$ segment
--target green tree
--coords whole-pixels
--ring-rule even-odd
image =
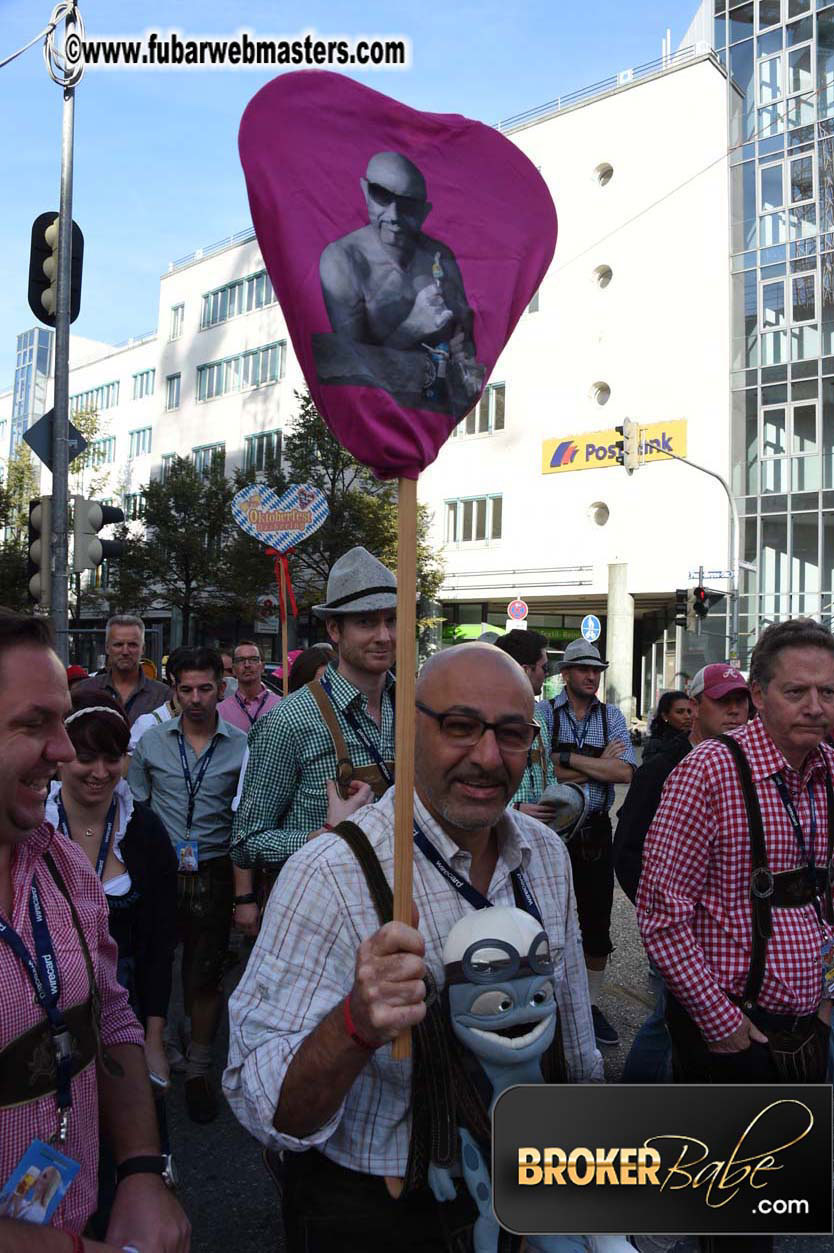
[[[27,593],[27,549],[29,501],[40,494],[38,475],[28,446],[21,440],[7,463],[5,483],[0,484],[0,560],[0,604],[17,611],[28,612],[33,608]]]
[[[299,410],[284,441],[282,466],[266,466],[262,479],[281,493],[291,484],[312,484],[324,494],[330,511],[325,523],[308,539],[304,540],[289,560],[299,610],[324,600],[328,574],[336,560],[351,548],[362,544],[393,570],[397,563],[397,484],[392,481],[380,481],[338,443],[316,408],[308,392],[295,392]],[[232,584],[251,596],[267,590],[272,581],[271,570],[264,573],[263,546],[238,530],[227,552],[225,583],[230,594]],[[422,504],[418,508],[417,545],[417,581],[420,598],[433,599],[444,575],[441,561],[428,542],[430,513]],[[236,475],[235,490],[254,480],[253,473]]]
[[[125,540],[125,553],[113,566],[112,583],[107,595],[113,611],[131,608],[139,612],[153,604],[181,613],[183,638],[189,639],[192,622],[221,612],[225,607],[218,581],[224,548],[229,544],[233,523],[230,506],[234,486],[224,475],[221,463],[216,461],[206,477],[199,473],[190,459],[174,457],[164,479],[152,480],[144,489],[144,536],[134,536],[126,524],[117,537]]]

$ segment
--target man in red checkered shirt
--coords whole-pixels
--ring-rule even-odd
[[[162,1178],[164,1170],[143,1047],[143,1033],[116,978],[116,947],[109,934],[107,900],[85,852],[43,820],[49,784],[59,764],[75,757],[63,723],[71,708],[64,668],[52,649],[47,623],[0,610],[0,1214],[0,1248],[5,1253],[91,1253],[134,1245],[146,1253],[188,1253],[189,1223]],[[97,1198],[99,1115],[110,1142],[121,1180],[117,1189],[105,1245],[80,1237]],[[53,1213],[44,1205],[34,1207],[45,1226],[7,1216],[26,1212],[27,1184],[40,1173],[56,1180],[56,1167],[32,1168],[33,1153],[42,1163],[55,1148],[77,1165]]]
[[[771,626],[762,633],[751,657],[750,688],[758,716],[737,731],[697,746],[670,775],[646,840],[637,905],[639,925],[646,949],[670,989],[667,1019],[674,1046],[675,1077],[679,1081],[745,1082],[824,1081],[831,1006],[823,976],[832,939],[831,887],[828,872],[834,838],[831,774],[834,752],[823,740],[834,724],[834,636],[817,623],[800,619]],[[760,1251],[772,1247],[768,1238],[735,1238],[728,1248]],[[758,938],[769,917],[773,932],[766,944]]]

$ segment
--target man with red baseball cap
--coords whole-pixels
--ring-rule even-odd
[[[748,686],[741,672],[728,663],[720,662],[707,665],[697,672],[690,684],[690,696],[695,699],[705,694],[711,701],[719,701],[732,693],[743,693],[746,701]]]

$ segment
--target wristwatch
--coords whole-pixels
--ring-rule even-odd
[[[570,750],[561,750],[559,754],[559,764],[561,768],[571,769],[570,760],[571,754]]]
[[[244,894],[233,897],[233,902],[234,906],[252,904],[257,903],[257,895],[253,892]]]
[[[159,1176],[167,1188],[172,1189],[176,1188],[178,1181],[171,1153],[158,1155],[136,1156],[124,1160],[117,1168],[117,1182],[121,1183],[124,1179],[136,1174],[154,1174]]]

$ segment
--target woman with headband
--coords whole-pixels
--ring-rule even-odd
[[[145,1030],[147,1067],[159,1086],[168,1085],[169,1069],[162,1038],[171,989],[172,967],[176,938],[176,859],[164,825],[148,806],[135,801],[121,774],[131,732],[121,705],[104,690],[73,697],[73,709],[64,722],[76,752],[75,761],[61,765],[58,781],[52,783],[45,815],[57,829],[81,847],[102,883],[108,902],[111,934],[118,947],[118,979],[129,991],[131,1004]]]

